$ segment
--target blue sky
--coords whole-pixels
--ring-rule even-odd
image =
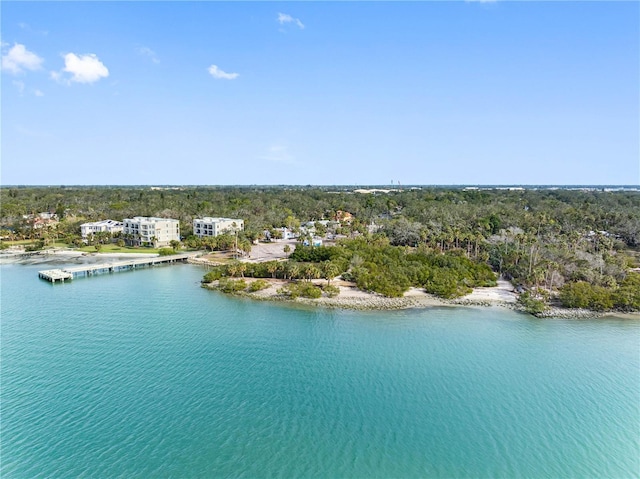
[[[1,2],[2,51],[1,116],[1,184],[359,184],[609,184],[640,184],[640,2],[196,2]]]

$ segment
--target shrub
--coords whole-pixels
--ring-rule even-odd
[[[293,284],[288,284],[278,289],[277,292],[278,294],[283,296],[287,296],[292,299],[296,299],[299,295],[295,289],[291,287],[292,285]]]
[[[310,283],[299,284],[300,290],[300,294],[302,297],[314,299],[320,298],[322,294],[322,290],[318,287]]]
[[[302,262],[319,262],[328,261],[334,258],[338,252],[336,247],[326,246],[313,247],[309,246],[297,245],[293,253],[288,257],[292,260]]]
[[[453,272],[443,269],[433,270],[430,278],[425,285],[425,290],[429,293],[445,298],[452,298],[459,295],[458,292],[458,284],[456,276]]]
[[[518,302],[523,306],[525,311],[531,314],[536,315],[543,313],[547,307],[545,302],[543,300],[535,298],[528,292],[526,292],[521,294],[518,298]]]
[[[204,275],[202,282],[205,283],[211,283],[211,282],[219,280],[222,276],[222,271],[218,268],[217,268],[210,271]]]
[[[636,273],[630,273],[621,283],[619,288],[615,294],[615,302],[617,307],[624,310],[640,310],[640,274]]]
[[[263,290],[269,287],[270,285],[271,284],[267,281],[262,279],[258,279],[250,283],[248,290],[250,292],[255,292]]]
[[[159,253],[160,256],[164,256],[171,255],[175,254],[175,251],[171,248],[161,248],[158,253]]]
[[[339,287],[332,285],[325,285],[323,289],[324,293],[329,297],[332,298],[338,295],[339,295],[340,291]]]
[[[225,278],[221,278],[218,285],[219,290],[226,293],[233,293],[242,291],[246,289],[246,283],[244,279],[234,280]]]
[[[40,239],[41,240],[38,240],[34,243],[25,247],[25,251],[29,252],[33,251],[37,251],[43,249],[44,247],[44,240]]]
[[[293,299],[298,297],[302,297],[314,299],[320,298],[322,294],[322,290],[316,286],[312,283],[305,282],[303,283],[290,283],[279,289],[278,292],[279,294],[287,296]]]
[[[563,306],[571,308],[587,308],[601,311],[613,308],[614,304],[614,291],[608,289],[600,286],[595,286],[579,280],[578,282],[565,284],[560,290],[560,299]]]
[[[560,299],[563,306],[570,308],[587,308],[589,305],[591,290],[591,286],[589,283],[582,281],[577,281],[579,282],[565,284],[560,290]]]

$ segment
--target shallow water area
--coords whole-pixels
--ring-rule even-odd
[[[41,265],[2,265],[1,272],[2,477],[268,477],[637,477],[640,469],[640,322],[616,317],[582,321],[540,320],[502,308],[437,308],[381,312],[362,312],[289,306],[228,297],[199,287],[203,269],[192,265],[174,265],[89,277],[54,286],[36,277]]]

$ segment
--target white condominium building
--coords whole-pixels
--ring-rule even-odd
[[[87,239],[91,235],[93,235],[99,232],[108,232],[113,234],[123,231],[123,223],[108,219],[102,221],[86,223],[81,225],[81,235],[83,239]]]
[[[159,247],[169,246],[172,240],[180,240],[179,220],[175,219],[151,217],[141,217],[137,216],[131,219],[123,219],[124,224],[123,233],[125,240],[128,243],[135,246],[148,245]]]
[[[193,230],[195,235],[199,237],[216,236],[225,233],[231,233],[236,231],[240,231],[244,229],[244,222],[242,219],[220,218],[205,217],[203,218],[193,220]]]

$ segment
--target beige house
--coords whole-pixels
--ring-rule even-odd
[[[172,240],[180,240],[180,235],[179,222],[177,219],[150,217],[141,217],[137,216],[130,219],[123,219],[123,235],[126,242],[131,245],[136,246],[145,246],[162,247],[169,246]]]

